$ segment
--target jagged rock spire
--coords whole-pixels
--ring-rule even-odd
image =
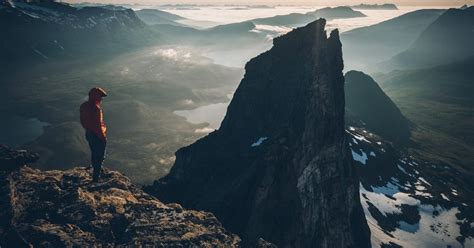
[[[235,94],[220,129],[193,144],[178,151],[176,162],[169,175],[146,189],[166,202],[178,202],[187,207],[211,211],[222,221],[225,227],[241,236],[246,245],[252,244],[260,237],[281,247],[370,247],[369,232],[359,198],[358,181],[344,134],[344,86],[342,54],[338,31],[334,30],[327,38],[324,19],[320,19],[274,40],[273,48],[249,61],[246,66],[246,73]]]

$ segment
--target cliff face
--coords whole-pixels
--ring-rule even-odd
[[[118,172],[106,171],[103,182],[91,183],[90,171],[86,168],[80,167],[65,171],[40,171],[22,165],[38,158],[30,153],[13,151],[0,146],[0,247],[27,247],[31,244],[35,247],[86,247],[141,246],[152,245],[156,247],[237,247],[241,241],[238,236],[226,231],[215,217],[210,213],[186,210],[177,204],[166,205],[131,184],[128,178]]]
[[[368,227],[359,200],[358,179],[352,164],[349,150],[344,133],[344,80],[342,72],[343,66],[341,47],[337,30],[326,36],[324,19],[320,19],[274,40],[274,47],[246,64],[246,73],[235,94],[220,129],[191,145],[176,152],[177,160],[170,174],[146,189],[166,202],[178,202],[187,207],[213,212],[229,230],[242,236],[244,245],[253,243],[260,237],[282,247],[370,247]]]

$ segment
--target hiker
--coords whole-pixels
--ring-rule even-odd
[[[91,152],[91,165],[93,169],[93,182],[98,182],[101,175],[103,161],[104,161],[107,140],[106,135],[106,127],[103,118],[103,113],[101,107],[102,98],[108,95],[102,88],[92,88],[89,92],[89,100],[80,105],[80,121],[86,132],[85,136],[89,144]]]

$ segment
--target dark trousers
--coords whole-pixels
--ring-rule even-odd
[[[87,130],[86,131],[86,138],[89,144],[89,145],[91,152],[91,164],[93,168],[94,172],[93,171],[94,178],[99,178],[100,174],[105,156],[106,142],[98,137],[94,132]]]

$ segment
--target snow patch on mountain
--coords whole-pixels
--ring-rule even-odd
[[[268,139],[268,137],[260,137],[257,141],[251,144],[251,147],[256,147],[261,145],[264,141]]]
[[[469,218],[469,213],[468,205],[460,200],[461,194],[457,189],[451,187],[445,188],[440,181],[426,173],[423,166],[433,169],[446,170],[446,166],[439,166],[429,162],[422,161],[410,156],[405,156],[382,139],[367,132],[363,132],[360,128],[347,129],[354,161],[364,164],[364,166],[357,166],[360,176],[360,198],[371,232],[372,247],[416,247],[420,248],[437,247],[474,247],[474,238],[468,234],[473,227],[473,222]],[[383,148],[384,153],[378,153],[376,157],[363,158],[365,151],[375,150],[381,152]],[[360,142],[355,142],[353,138]],[[441,192],[440,188],[444,187]]]
[[[352,156],[354,160],[355,161],[359,162],[365,165],[367,160],[368,160],[367,154],[363,151],[361,150],[363,149],[359,149],[360,154],[352,149],[351,148]]]

